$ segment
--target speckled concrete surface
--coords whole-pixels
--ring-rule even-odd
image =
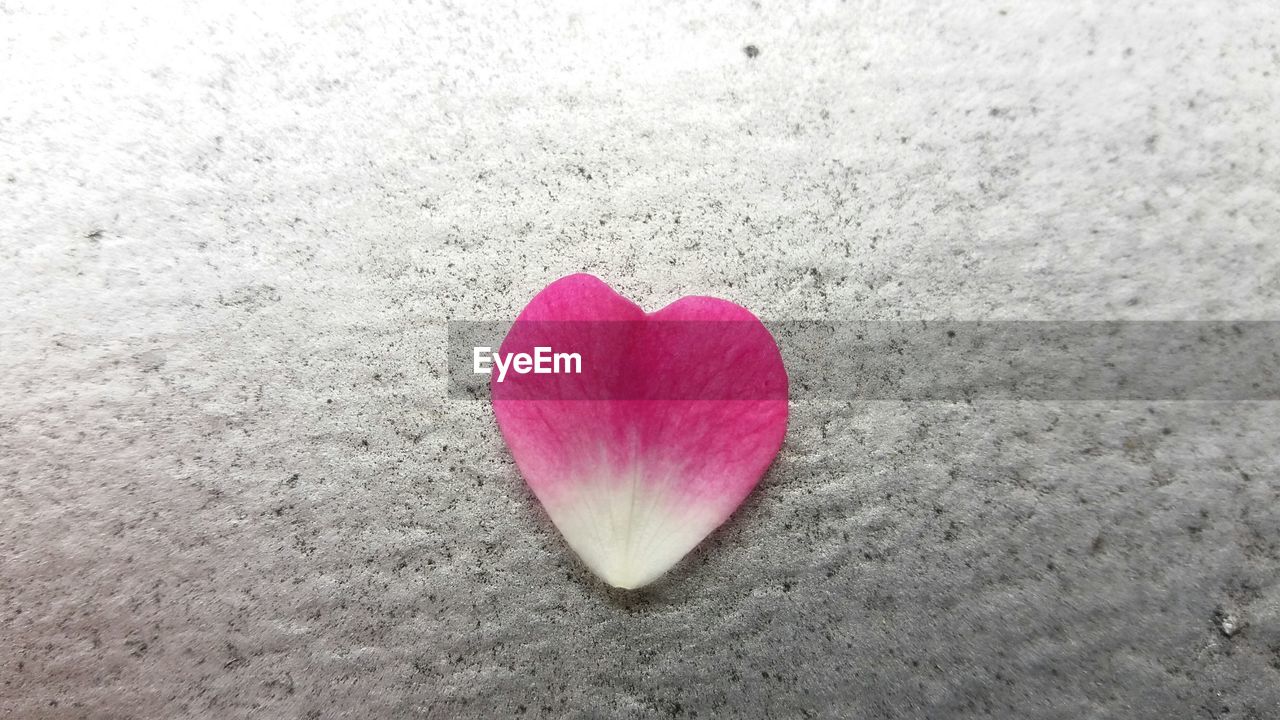
[[[663,582],[638,595],[606,590],[575,562],[521,484],[484,404],[445,393],[445,320],[510,318],[545,283],[568,272],[592,271],[651,309],[689,293],[727,296],[772,319],[1280,319],[1280,133],[1277,71],[1280,12],[1273,2],[990,3],[956,2],[650,5],[421,4],[305,8],[273,3],[125,9],[0,5],[0,398],[0,716],[25,718],[128,717],[1277,717],[1280,706],[1280,404],[1239,402],[797,402],[785,451],[743,510]]]

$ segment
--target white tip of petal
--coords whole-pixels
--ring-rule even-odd
[[[678,496],[665,486],[637,478],[596,478],[566,486],[553,501],[545,502],[548,512],[568,543],[592,571],[610,585],[626,589],[639,588],[656,580],[680,560],[723,520],[716,508]]]

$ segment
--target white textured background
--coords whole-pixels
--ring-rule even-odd
[[[748,505],[663,582],[641,595],[609,591],[580,568],[522,487],[484,402],[448,399],[443,385],[445,319],[510,319],[542,285],[568,272],[593,271],[651,310],[685,294],[723,295],[773,319],[1280,319],[1280,9],[1272,2],[951,2],[579,4],[90,4],[0,3],[0,716],[20,718],[631,717],[1278,717],[1280,700],[1280,403],[795,403],[787,447]]]

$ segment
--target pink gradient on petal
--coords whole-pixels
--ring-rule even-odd
[[[496,369],[490,383],[498,424],[527,483],[560,525],[554,506],[619,484],[639,483],[674,505],[690,504],[700,520],[695,542],[728,518],[753,489],[781,447],[787,423],[787,377],[775,340],[751,312],[730,302],[710,297],[686,297],[650,314],[595,277],[579,273],[556,281],[535,296],[518,318],[498,352],[530,352],[537,344],[582,354],[581,375],[511,375],[498,384]]]

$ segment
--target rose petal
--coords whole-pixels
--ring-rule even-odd
[[[530,353],[538,346],[581,355],[581,374],[519,374],[509,371],[501,383],[496,368],[490,382],[498,424],[525,479],[573,550],[603,580],[620,588],[637,588],[658,578],[729,517],[754,487],[782,445],[787,419],[787,378],[775,340],[754,314],[728,301],[706,297],[685,297],[650,315],[593,276],[579,274],[553,282],[528,303],[500,348],[498,354]]]

